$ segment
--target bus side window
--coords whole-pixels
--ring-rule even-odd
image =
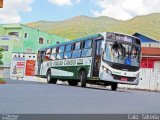
[[[83,41],[83,46],[82,53],[82,57],[84,57],[91,56],[92,52],[92,40],[85,40],[87,41]]]
[[[47,49],[46,52],[45,57],[45,61],[49,61],[50,59],[51,49]]]
[[[71,44],[70,44],[66,45],[66,46],[64,54],[64,58],[66,59],[71,58],[71,49],[72,51],[71,47],[72,48]]]
[[[56,51],[56,47],[54,48],[52,48],[51,56],[51,60],[55,60],[56,58],[56,54],[57,56]]]
[[[63,59],[64,51],[65,46],[61,46],[59,47],[57,53],[58,51],[57,55],[57,59]]]
[[[81,42],[76,42],[78,43],[74,43],[73,46],[72,58],[76,58],[81,57]]]

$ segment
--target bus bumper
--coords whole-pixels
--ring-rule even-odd
[[[110,75],[107,73],[103,71],[100,75],[100,80],[108,82],[114,82],[122,84],[136,85],[138,85],[140,77],[139,79],[139,77],[137,78],[133,81],[132,82],[128,81],[124,81],[116,79],[114,79],[112,75]]]

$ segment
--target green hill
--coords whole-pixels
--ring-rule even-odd
[[[132,34],[136,32],[138,32],[156,39],[160,40],[160,13],[153,13],[155,14],[151,14],[143,16],[138,16],[134,18],[127,21],[122,21],[111,18],[104,16],[98,17],[78,16],[68,19],[64,21],[53,22],[47,21],[41,21],[29,23],[27,25],[38,29],[64,37],[71,39],[73,39],[86,36],[89,35],[101,32],[113,32],[111,31],[118,32],[122,32],[128,34]]]

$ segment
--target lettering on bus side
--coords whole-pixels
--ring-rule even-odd
[[[77,59],[77,65],[82,64],[83,64],[83,59]]]
[[[76,65],[76,59],[72,59],[70,60],[66,60],[64,61],[64,65]]]
[[[55,61],[55,66],[62,66],[63,65],[63,61],[59,60],[57,61]]]
[[[50,61],[48,62],[47,62],[46,66],[49,67],[53,66],[52,65],[52,62]]]

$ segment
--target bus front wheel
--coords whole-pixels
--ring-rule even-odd
[[[82,87],[86,87],[86,72],[85,71],[81,71],[79,75],[80,79],[80,86]]]
[[[112,91],[116,91],[118,86],[118,83],[113,83],[115,82],[111,83],[111,87]]]
[[[47,82],[49,83],[56,84],[57,80],[52,78],[51,76],[51,72],[50,69],[47,73]]]

